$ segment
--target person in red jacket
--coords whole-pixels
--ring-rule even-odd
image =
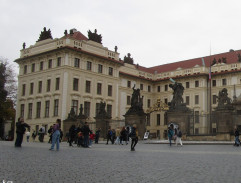
[[[91,147],[92,143],[95,138],[95,134],[94,133],[90,133],[89,138],[89,147]]]

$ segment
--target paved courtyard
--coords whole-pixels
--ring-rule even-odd
[[[224,182],[236,183],[241,182],[241,147],[235,147],[231,145],[188,145],[181,147],[170,147],[166,144],[145,144],[141,142],[137,144],[135,153],[130,151],[130,145],[108,145],[102,144],[94,145],[90,148],[85,149],[76,147],[68,147],[67,142],[61,143],[61,151],[49,151],[50,144],[44,143],[34,142],[28,143],[23,143],[23,148],[15,148],[13,142],[0,141],[0,183],[10,181],[17,183],[27,183],[64,182],[62,183],[75,182],[88,182],[92,183],[97,182],[111,182],[115,183],[122,182],[143,182],[188,183],[215,182],[219,183]]]

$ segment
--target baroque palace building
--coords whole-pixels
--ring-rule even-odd
[[[130,107],[133,87],[140,89],[143,100],[143,108],[145,112],[157,103],[158,99],[164,103],[168,103],[173,99],[172,90],[169,86],[171,78],[180,83],[184,86],[183,100],[192,111],[195,117],[194,127],[194,134],[204,134],[208,133],[208,121],[206,116],[210,113],[210,98],[212,110],[217,106],[217,96],[222,88],[227,88],[230,99],[241,93],[241,50],[230,50],[229,52],[166,64],[147,68],[134,63],[129,53],[122,61],[116,47],[112,51],[103,46],[101,42],[102,37],[95,32],[89,31],[89,39],[80,32],[75,29],[70,30],[70,32],[65,31],[64,37],[53,39],[50,30],[43,29],[37,42],[27,48],[24,43],[23,48],[20,52],[20,57],[14,61],[19,64],[18,93],[16,117],[22,116],[31,128],[38,131],[39,127],[44,125],[47,130],[59,117],[63,122],[67,117],[72,107],[77,115],[81,103],[88,122],[95,123],[95,117],[99,109],[100,103],[102,101],[106,102],[106,110],[113,120],[120,121],[124,121],[124,116],[126,112]],[[168,123],[164,119],[164,111],[159,110],[147,114],[147,129],[154,137],[165,138]],[[216,126],[214,124],[211,128],[215,131]],[[210,67],[211,69],[211,80],[209,77]],[[95,131],[95,126],[90,127]]]

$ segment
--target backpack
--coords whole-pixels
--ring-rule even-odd
[[[180,130],[178,133],[178,137],[182,138],[180,137],[182,137],[182,132]]]

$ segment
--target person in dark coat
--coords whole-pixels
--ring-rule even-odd
[[[109,139],[111,142],[112,138],[112,131],[110,126],[107,131],[107,135],[106,133],[107,137],[107,140],[106,145],[108,145]]]
[[[48,143],[52,143],[52,138],[53,130],[53,126],[50,126],[49,131],[48,129],[49,139]]]
[[[100,135],[101,128],[100,128],[96,131],[95,138],[95,144],[99,144],[98,143]]]
[[[75,128],[76,129],[75,125],[72,125],[69,130],[69,138],[68,143],[69,141],[69,146],[74,146],[72,144],[74,140],[76,135],[75,130],[76,132]]]
[[[138,134],[137,133],[136,126],[135,123],[131,129],[130,138],[132,139],[131,144],[131,151],[135,151],[135,147],[138,142]]]
[[[239,136],[239,132],[237,128],[235,128],[235,135],[234,133],[235,137],[235,142],[234,146],[239,146],[240,144]]]
[[[89,134],[92,132],[90,130],[87,122],[86,121],[84,126],[83,126],[81,131],[82,131],[84,138],[84,146],[85,148],[89,147]]]
[[[28,124],[24,123],[24,119],[21,117],[22,118],[18,118],[18,122],[16,124],[16,131],[17,137],[15,143],[15,147],[21,147],[22,142],[23,140],[23,136],[26,130],[27,127],[30,132],[30,126]]]

